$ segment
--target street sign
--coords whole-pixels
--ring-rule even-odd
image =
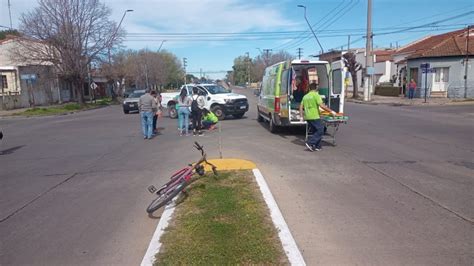
[[[428,63],[422,63],[424,64],[420,64],[420,68],[423,69],[429,69],[430,68],[430,64]]]
[[[435,68],[431,68],[425,69],[422,68],[422,72],[423,74],[430,73],[436,73],[436,72]]]
[[[92,90],[94,90],[99,86],[94,82],[92,82],[90,86]]]

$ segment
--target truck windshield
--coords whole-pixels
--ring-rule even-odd
[[[209,86],[205,86],[205,88],[210,92],[208,93],[215,94],[221,94],[228,93],[232,92],[228,90],[221,86],[216,85],[213,85]]]

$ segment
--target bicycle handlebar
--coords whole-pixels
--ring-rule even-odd
[[[206,154],[204,151],[202,144],[201,146],[196,140],[194,143],[194,148],[195,148],[200,151],[202,156],[200,160],[196,163],[194,167],[197,167],[195,166],[199,165],[204,162],[212,167],[212,172],[213,170],[214,175],[217,175],[217,170],[216,166],[215,166],[207,161]]]

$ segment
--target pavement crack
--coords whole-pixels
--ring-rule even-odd
[[[417,161],[409,160],[405,160],[403,161],[361,161],[362,163],[367,165],[368,164],[413,164],[417,163]]]
[[[459,218],[470,223],[470,224],[474,224],[474,221],[473,221],[459,213],[442,204],[428,196],[414,189],[408,185],[389,175],[373,166],[369,164],[365,164],[366,166],[379,173],[391,179],[407,189],[431,202],[435,205],[440,207],[453,214]]]
[[[4,218],[3,217],[0,221],[0,223],[2,223],[15,215],[19,212],[27,207],[47,194],[51,191],[58,187],[67,182],[76,176],[79,173],[75,173],[73,174],[64,180],[45,191],[40,194],[31,200],[21,207],[17,209]]]

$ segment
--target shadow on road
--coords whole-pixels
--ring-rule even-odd
[[[21,146],[17,146],[7,149],[6,149],[2,151],[0,151],[0,155],[6,155],[14,153],[16,150],[20,149],[26,145],[19,145]]]

